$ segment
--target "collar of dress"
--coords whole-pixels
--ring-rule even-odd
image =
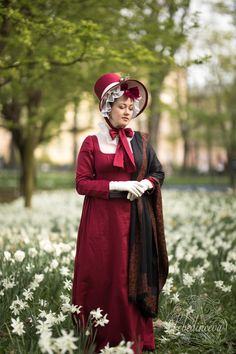
[[[100,122],[98,123],[99,129],[98,135],[102,138],[103,141],[106,141],[107,144],[115,145],[115,147],[118,143],[118,139],[119,139],[118,135],[113,141],[109,133],[109,130],[110,128],[106,122],[104,121],[105,122]],[[134,136],[133,134],[133,137],[127,137],[127,140],[130,142],[133,138]]]

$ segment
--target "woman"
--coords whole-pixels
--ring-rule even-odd
[[[96,339],[96,350],[98,351],[106,345],[115,346],[123,339],[134,342],[133,348],[136,353],[140,353],[144,350],[153,350],[155,346],[154,339],[152,318],[158,314],[158,302],[160,292],[165,283],[168,272],[168,261],[164,233],[160,187],[164,179],[164,173],[161,165],[153,149],[147,140],[147,135],[132,131],[128,126],[129,122],[140,114],[146,107],[148,96],[145,86],[139,81],[126,78],[122,79],[119,75],[112,73],[102,75],[97,81],[94,90],[100,101],[99,108],[105,120],[100,125],[100,131],[95,135],[87,136],[82,145],[78,156],[76,174],[76,191],[85,196],[77,242],[77,249],[75,261],[72,302],[76,305],[82,305],[82,312],[79,318],[81,323],[86,323],[91,310],[101,308],[110,322],[103,327],[98,327]]]

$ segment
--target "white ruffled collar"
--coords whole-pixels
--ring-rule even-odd
[[[99,122],[98,124],[99,128],[100,128],[98,133],[108,144],[112,144],[117,145],[119,137],[117,135],[114,140],[111,137],[109,131],[110,128],[108,124],[104,121],[105,122]],[[132,137],[128,137],[126,138],[130,141],[134,138]]]
[[[118,136],[113,140],[110,135],[109,133],[109,129],[110,129],[109,125],[104,121],[105,122],[99,122],[98,125],[100,129],[99,130],[98,134],[106,143],[114,145],[117,145],[118,141]]]

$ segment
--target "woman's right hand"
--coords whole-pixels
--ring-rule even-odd
[[[132,193],[135,197],[140,197],[145,191],[145,187],[137,181],[111,181],[109,184],[109,188],[110,190],[125,191]]]

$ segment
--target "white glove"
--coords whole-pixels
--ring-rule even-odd
[[[142,187],[143,185],[144,191],[143,193],[144,193],[148,190],[153,188],[153,186],[151,182],[147,179],[144,179],[139,182],[139,183]],[[137,198],[134,194],[133,195],[130,191],[127,196],[127,200],[128,199],[131,201],[135,200]]]
[[[126,191],[127,191],[137,198],[138,197],[139,197],[144,193],[145,189],[145,187],[137,181],[121,181],[115,182],[117,181],[111,181],[109,184],[109,190]],[[128,196],[127,197],[128,199]]]

